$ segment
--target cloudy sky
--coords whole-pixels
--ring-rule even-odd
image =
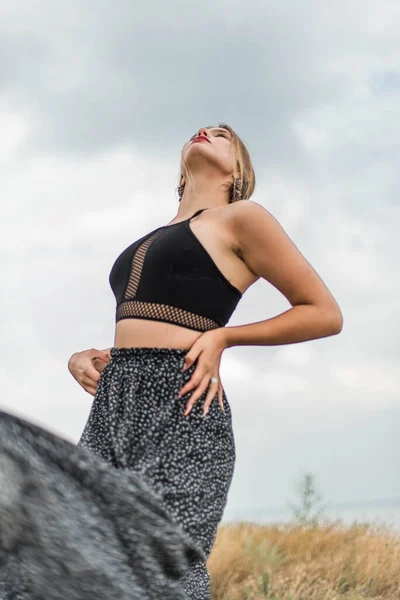
[[[400,498],[399,291],[397,235],[400,227],[400,36],[400,2],[386,0],[289,0],[285,3],[230,0],[139,2],[3,0],[0,14],[1,324],[1,408],[26,418],[76,443],[88,416],[92,399],[71,377],[66,366],[71,353],[91,347],[104,348],[113,345],[115,300],[107,279],[116,256],[135,239],[176,217],[179,156],[183,144],[200,126],[228,122],[247,144],[256,170],[257,184],[253,199],[271,212],[324,280],[342,309],[345,324],[340,335],[293,345],[232,347],[222,353],[221,376],[232,409],[237,449],[237,464],[225,516],[244,515],[248,510],[285,505],[294,498],[294,483],[305,472],[312,472],[325,502],[360,502]],[[240,325],[270,318],[290,308],[286,298],[261,279],[246,292],[228,325]]]

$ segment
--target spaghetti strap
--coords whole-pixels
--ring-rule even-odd
[[[204,209],[200,209],[193,214],[189,219],[189,221],[196,216],[205,210],[207,210],[207,208],[202,208]]]

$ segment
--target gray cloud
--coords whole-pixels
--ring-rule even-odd
[[[178,150],[193,131],[211,119],[228,121],[251,145],[255,163],[282,168],[282,155],[288,168],[305,168],[301,150],[292,132],[292,119],[320,104],[337,104],[346,90],[347,74],[328,72],[319,50],[323,45],[315,34],[316,18],[306,19],[303,13],[311,3],[296,8],[293,2],[289,14],[275,10],[269,1],[255,13],[238,5],[232,17],[228,8],[209,1],[198,7],[176,1],[154,13],[154,5],[138,10],[135,4],[124,0],[110,9],[109,4],[72,2],[68,7],[43,3],[47,16],[46,22],[28,12],[20,14],[6,26],[3,35],[8,65],[6,71],[5,92],[12,102],[32,116],[35,124],[29,143],[30,149],[77,154],[98,152],[122,142],[139,145],[143,153],[165,157]],[[15,20],[21,29],[15,32]]]

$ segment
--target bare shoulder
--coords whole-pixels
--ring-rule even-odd
[[[230,209],[229,217],[232,225],[236,228],[241,226],[247,227],[253,223],[256,224],[259,218],[264,219],[264,225],[267,220],[278,222],[268,210],[257,202],[250,200],[240,200],[229,205]]]
[[[295,245],[284,230],[282,226],[272,213],[260,204],[251,200],[237,201],[231,205],[231,210],[227,218],[231,230],[236,239],[243,255],[247,254],[249,261],[256,250],[267,249],[272,250],[277,245],[281,244],[291,245],[294,250]]]
[[[250,237],[258,231],[259,235],[266,235],[269,230],[275,227],[280,227],[279,223],[271,213],[261,205],[251,200],[241,200],[230,204],[225,208],[225,212],[221,215],[224,219],[225,225],[229,231],[234,241],[234,246],[237,253],[244,261],[244,256]],[[250,268],[250,263],[246,265]],[[259,273],[254,273],[259,276]]]

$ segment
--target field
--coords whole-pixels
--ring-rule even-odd
[[[314,526],[297,524],[268,526],[243,522],[221,525],[208,563],[211,579],[213,600],[362,600],[368,599],[381,600],[400,600],[400,537],[381,525],[359,524],[345,527],[338,522],[326,522]]]

